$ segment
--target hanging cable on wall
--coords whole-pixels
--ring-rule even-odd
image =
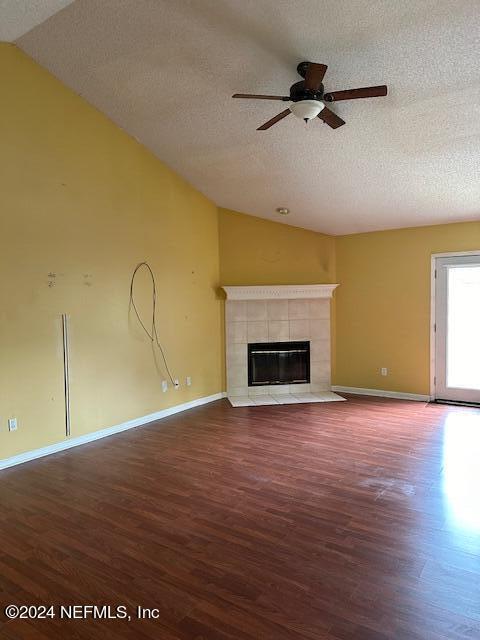
[[[169,368],[164,350],[159,339],[156,323],[156,308],[157,296],[155,276],[150,266],[147,262],[140,262],[135,268],[132,274],[130,286],[130,306],[133,308],[137,318],[143,330],[148,337],[152,344],[157,346],[161,354],[165,367],[167,373],[173,386],[175,386],[175,381]],[[137,273],[141,268],[145,268],[148,272],[151,278],[152,286],[152,305],[151,330],[149,331],[142,319],[135,303],[134,290],[134,284]]]

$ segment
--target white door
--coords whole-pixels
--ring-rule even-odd
[[[480,254],[436,259],[435,324],[435,399],[480,403]]]

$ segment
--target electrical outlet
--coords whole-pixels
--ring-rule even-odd
[[[162,383],[162,392],[167,392],[168,388],[168,382],[165,380],[163,380]]]
[[[18,426],[17,423],[17,419],[15,418],[10,418],[8,421],[8,428],[10,432],[15,431],[16,431]]]
[[[189,376],[187,376],[186,379],[186,384],[187,386],[191,386],[192,384],[192,378]]]
[[[174,381],[174,387],[175,389],[179,389],[180,385],[179,381],[180,380],[176,379]]]
[[[382,367],[381,370],[381,375],[383,376],[387,376],[388,374],[388,369],[386,367]]]

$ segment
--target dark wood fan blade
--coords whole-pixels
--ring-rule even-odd
[[[291,113],[290,109],[287,109],[277,115],[256,129],[259,130],[266,130]]]
[[[328,67],[327,65],[314,63],[309,63],[306,73],[305,78],[305,89],[317,90],[319,89]]]
[[[387,95],[387,86],[385,85],[368,87],[346,90],[331,92],[324,95],[324,99],[329,102],[362,98],[382,97]]]
[[[326,106],[317,116],[332,128],[335,129],[345,124],[346,124],[339,116],[329,109]]]
[[[233,98],[256,99],[268,100],[287,101],[291,99],[287,96],[277,96],[267,95],[245,94],[235,94],[231,97]]]

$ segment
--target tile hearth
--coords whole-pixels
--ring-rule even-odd
[[[302,393],[274,394],[270,395],[266,394],[247,396],[232,396],[228,398],[233,407],[262,406],[268,405],[285,404],[313,403],[339,401],[345,401],[345,399],[337,394],[329,391],[314,393]]]

